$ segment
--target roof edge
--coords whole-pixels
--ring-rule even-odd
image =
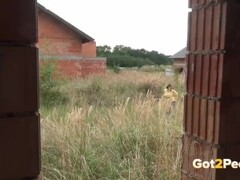
[[[54,18],[58,21],[62,23],[68,27],[76,33],[80,35],[81,38],[83,43],[94,41],[94,38],[93,38],[77,28],[77,27],[74,26],[59,16],[48,9],[46,8],[42,5],[38,3],[37,2],[37,7],[41,10],[43,11]]]
[[[187,48],[186,47],[182,49],[175,54],[170,57],[171,59],[178,58],[185,58],[185,56],[187,53]]]

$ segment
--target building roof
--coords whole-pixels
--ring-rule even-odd
[[[186,53],[187,55],[187,50],[186,47],[184,48],[172,56],[171,55],[171,59],[185,58]]]
[[[59,22],[63,24],[69,28],[74,32],[78,34],[82,40],[83,43],[90,42],[90,41],[94,41],[94,39],[74,26],[54,13],[51,11],[45,8],[45,7],[38,3],[38,9],[45,12],[46,13],[51,16]]]

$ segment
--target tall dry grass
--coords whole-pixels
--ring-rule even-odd
[[[175,82],[174,78],[165,77],[162,73],[152,73],[128,71],[117,74],[110,73],[101,77],[93,77],[66,82],[61,88],[62,93],[69,96],[69,102],[66,104],[60,104],[50,109],[42,107],[41,111],[42,115],[42,154],[43,168],[42,175],[43,179],[153,179],[180,179],[181,152],[182,119],[183,113],[183,104],[181,100],[177,103],[176,111],[170,115],[166,113],[169,107],[167,103],[159,99],[166,84]]]

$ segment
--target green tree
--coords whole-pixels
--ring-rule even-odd
[[[106,45],[102,46],[98,46],[96,47],[97,55],[98,56],[104,56],[104,57],[110,54],[111,54],[111,47]]]
[[[148,51],[145,49],[133,49],[130,47],[122,45],[116,45],[113,49],[109,46],[106,45],[102,46],[98,46],[97,49],[97,54],[98,56],[107,57],[108,59],[107,65],[113,67],[113,66],[132,67],[140,67],[144,65],[164,65],[171,64],[171,61],[169,57],[156,51]]]
[[[128,47],[121,45],[117,45],[113,48],[113,52],[114,54],[123,55],[129,55],[129,51],[130,52],[133,50],[129,47]]]

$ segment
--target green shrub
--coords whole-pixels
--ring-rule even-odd
[[[123,56],[115,55],[117,56],[108,57],[107,60],[107,66],[110,67],[118,66],[121,67],[142,67],[144,65],[155,65],[155,63],[150,60],[146,58],[135,57],[129,56]]]
[[[119,74],[121,70],[118,66],[114,65],[114,66],[110,68],[114,73]]]
[[[61,81],[60,81],[55,78],[54,77],[56,70],[55,65],[53,62],[49,61],[50,62],[45,62],[41,64],[40,69],[40,99],[41,105],[48,108],[58,104],[62,104],[66,102],[67,101],[67,97],[60,91],[61,83]]]

